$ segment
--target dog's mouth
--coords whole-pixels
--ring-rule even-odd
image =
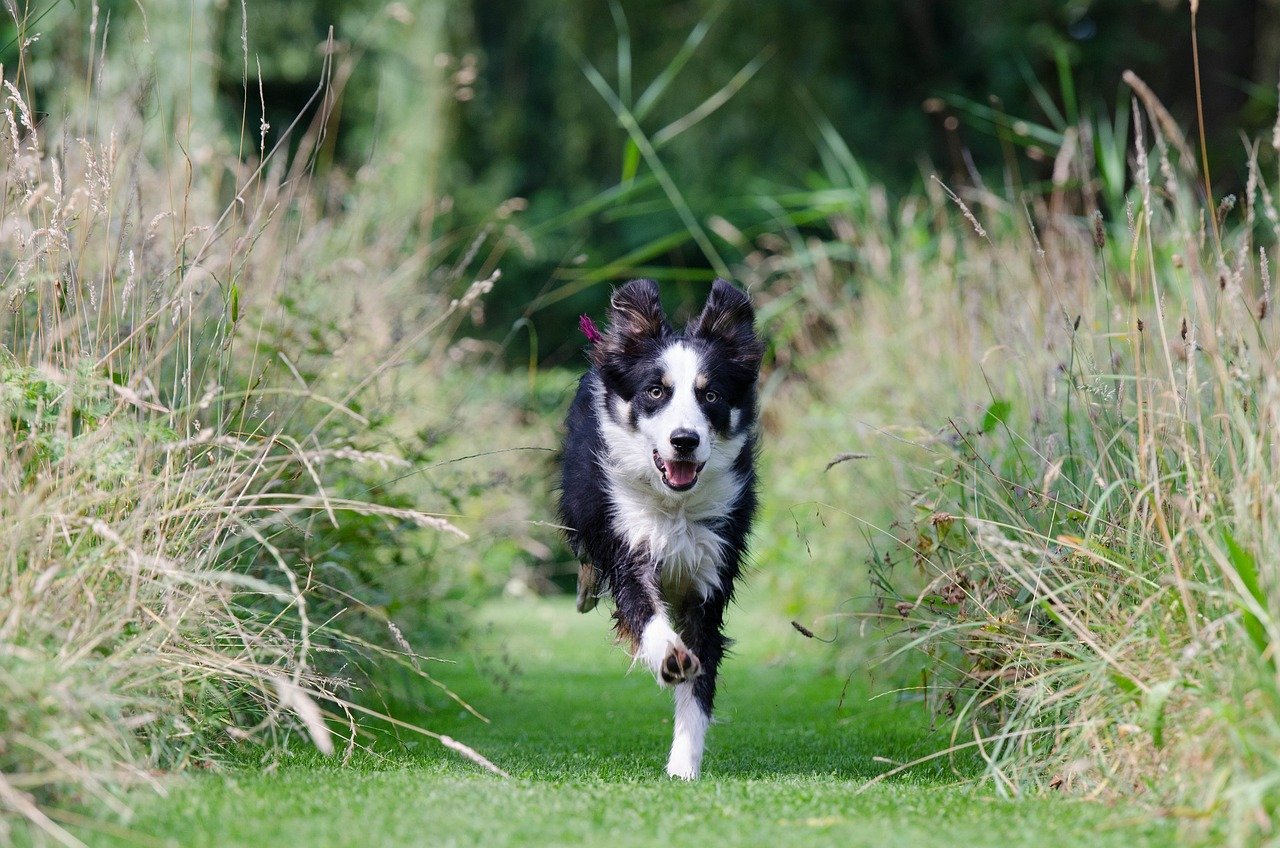
[[[705,464],[694,461],[668,460],[664,461],[655,448],[653,452],[654,464],[661,474],[663,483],[670,489],[674,491],[687,491],[695,485]]]

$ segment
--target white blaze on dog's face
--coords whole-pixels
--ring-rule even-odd
[[[711,422],[703,406],[709,401],[713,404],[719,397],[708,386],[708,379],[697,351],[683,342],[676,342],[663,350],[656,363],[654,374],[657,378],[633,402],[637,411],[636,428],[653,447],[654,466],[666,486],[676,492],[693,488],[711,455],[713,436]]]

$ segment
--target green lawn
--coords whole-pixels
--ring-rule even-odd
[[[346,766],[304,752],[269,767],[191,775],[171,784],[167,798],[140,798],[131,828],[164,844],[219,846],[605,845],[609,848],[669,843],[685,845],[996,846],[1165,846],[1174,840],[1168,828],[1144,822],[1142,814],[1057,798],[1004,802],[964,784],[950,763],[906,774],[859,792],[866,780],[887,768],[881,758],[899,762],[938,748],[946,739],[930,733],[920,706],[886,698],[869,702],[860,683],[850,685],[840,705],[845,679],[823,671],[821,644],[804,640],[755,596],[730,619],[739,647],[724,669],[718,724],[711,729],[703,779],[694,784],[671,781],[663,773],[670,727],[669,700],[641,670],[626,674],[629,660],[611,641],[603,608],[588,616],[576,616],[569,602],[506,602],[481,610],[483,625],[472,649],[486,673],[470,672],[464,664],[444,675],[491,723],[486,725],[459,709],[441,708],[417,716],[424,724],[471,744],[512,774],[510,781],[495,777],[428,740],[391,740]],[[124,836],[80,831],[90,844],[130,844]]]

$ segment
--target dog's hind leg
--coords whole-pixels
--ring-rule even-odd
[[[699,778],[705,745],[705,736],[711,721],[718,667],[724,653],[726,640],[721,631],[726,599],[719,595],[683,610],[679,626],[689,646],[701,661],[701,675],[676,687],[673,740],[666,772],[673,777],[688,780]]]
[[[576,603],[576,608],[579,613],[587,613],[594,609],[597,605],[600,594],[601,573],[589,560],[582,560],[580,564],[578,573]]]

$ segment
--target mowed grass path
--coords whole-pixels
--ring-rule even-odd
[[[823,670],[821,643],[806,641],[757,596],[733,612],[730,628],[739,645],[724,669],[718,724],[712,727],[702,781],[687,785],[663,775],[670,730],[670,698],[638,669],[627,675],[628,659],[611,641],[605,607],[580,617],[567,601],[506,602],[481,610],[483,625],[471,651],[488,672],[469,671],[464,663],[440,675],[491,722],[486,724],[432,696],[433,709],[415,717],[426,726],[466,741],[512,774],[501,780],[431,741],[403,734],[344,766],[310,753],[291,755],[265,770],[256,767],[184,777],[172,784],[167,798],[141,799],[131,829],[151,839],[79,831],[92,844],[162,843],[195,846],[504,846],[581,845],[852,846],[1157,846],[1174,842],[1171,829],[1146,822],[1140,812],[1055,798],[1005,802],[964,783],[953,764],[941,762],[858,791],[890,761],[907,760],[946,745],[945,736],[930,733],[921,707],[888,697],[868,702],[863,686]]]

